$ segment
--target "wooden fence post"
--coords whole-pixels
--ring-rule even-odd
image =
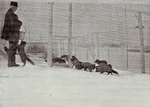
[[[68,55],[69,59],[68,60],[69,68],[71,68],[71,60],[70,60],[72,49],[72,3],[69,3],[69,30],[68,35],[69,33],[68,44]]]
[[[48,35],[48,40],[47,53],[47,60],[49,67],[52,67],[52,56],[53,50],[52,52],[53,45],[52,47],[52,42],[53,36],[52,38],[53,34],[53,4],[55,3],[51,2],[50,5],[50,19],[49,20],[50,24],[49,33],[51,35]]]
[[[145,55],[144,42],[144,37],[143,32],[142,19],[141,12],[138,13],[138,18],[137,16],[139,26],[137,27],[139,27],[140,39],[140,54],[141,68],[141,72],[144,73],[145,73]]]
[[[100,47],[99,36],[97,33],[96,37],[97,35],[97,56],[98,60],[100,57],[100,53],[98,52],[100,52],[99,45]]]

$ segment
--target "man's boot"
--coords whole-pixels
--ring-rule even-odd
[[[12,52],[8,52],[8,67],[18,67],[19,65],[20,64],[16,64],[15,59],[15,54],[17,53]]]
[[[8,58],[8,67],[12,67],[11,54],[10,50],[5,46],[4,49],[7,54]]]
[[[8,53],[8,67],[12,67],[12,64],[11,57]]]
[[[13,52],[11,56],[11,65],[15,67],[21,66],[18,64],[16,64],[15,55],[17,53]]]
[[[20,65],[18,64],[16,64],[15,56],[17,48],[17,42],[9,42],[9,54],[10,58],[9,56],[10,60],[7,62],[9,62],[8,65],[8,67],[14,67],[12,66],[17,67]]]

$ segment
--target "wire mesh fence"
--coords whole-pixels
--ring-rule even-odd
[[[141,67],[140,52],[140,36],[138,20],[138,13],[141,13],[142,18],[143,32],[144,37],[145,59],[145,68],[148,73],[150,70],[150,4],[117,4],[109,3],[111,4],[105,3],[72,3],[72,47],[72,54],[78,56],[76,57],[82,61],[87,61],[94,62],[95,59],[102,59],[106,60],[110,63],[116,68],[125,70],[126,69],[135,71],[139,72]],[[29,45],[34,43],[39,45],[42,44],[47,50],[47,45],[50,34],[49,32],[51,24],[50,22],[51,18],[54,19],[52,24],[53,28],[52,35],[53,33],[53,41],[54,47],[58,56],[65,54],[67,54],[67,50],[68,40],[67,36],[69,35],[69,3],[62,3],[58,2],[54,3],[53,8],[53,18],[51,17],[50,6],[51,6],[49,2],[31,2],[19,1],[19,7],[17,11],[19,18],[23,23],[23,25],[27,30],[25,40]],[[2,28],[5,13],[9,7],[9,2],[2,0],[1,3],[1,26]]]

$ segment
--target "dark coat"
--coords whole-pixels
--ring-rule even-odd
[[[7,12],[5,16],[4,26],[3,27],[2,34],[1,38],[9,41],[18,42],[19,38],[19,30],[22,24],[22,22],[18,20],[18,16],[14,13],[12,9],[10,8]]]

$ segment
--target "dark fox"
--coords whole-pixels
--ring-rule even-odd
[[[112,65],[110,64],[108,64],[106,60],[102,60],[96,59],[94,63],[99,65],[100,64],[105,64],[111,67],[112,69]],[[96,66],[96,65],[95,64],[95,66]]]
[[[18,45],[18,54],[20,55],[21,61],[25,64],[23,66],[27,65],[26,64],[26,61],[30,62],[33,66],[34,64],[34,63],[26,54],[24,49],[26,44],[26,42],[25,41],[21,41],[21,43],[22,44]]]
[[[91,62],[84,62],[82,63],[84,67],[84,69],[86,72],[88,68],[90,72],[93,72],[91,71],[95,69],[95,65],[90,63]]]
[[[102,60],[96,59],[94,63],[100,64],[103,63],[107,64],[107,61],[106,60]]]
[[[52,58],[52,62],[55,63],[60,63],[58,64],[66,63],[66,61],[67,60],[56,57],[53,57],[55,58]],[[45,59],[45,62],[47,62],[47,59]]]
[[[63,55],[59,58],[63,59],[67,59],[65,60],[68,61],[68,55]]]
[[[77,70],[78,69],[83,69],[84,67],[81,61],[80,61],[74,56],[72,56],[70,60],[71,60],[72,64],[72,67],[75,66]]]
[[[96,67],[96,72],[100,72],[101,74],[105,72],[109,73],[108,74],[108,75],[111,74],[111,76],[114,72],[114,74],[118,74],[118,72],[112,69],[111,66],[104,63],[100,63],[102,64],[98,64],[100,65]]]
[[[56,57],[52,58],[53,63],[57,63],[61,64],[62,63],[66,63],[65,59],[57,58],[59,57]]]

